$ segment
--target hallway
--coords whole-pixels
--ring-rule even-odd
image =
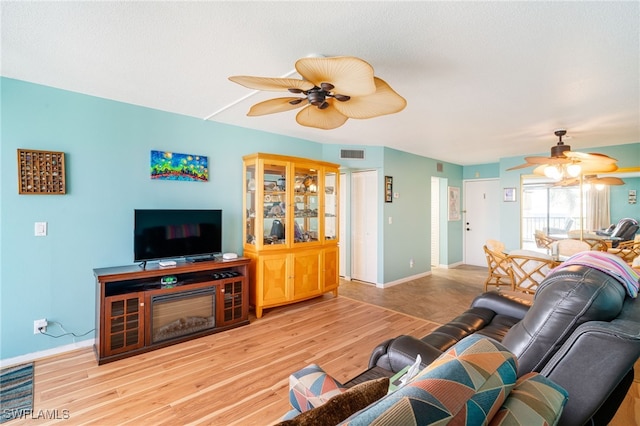
[[[482,293],[487,272],[487,268],[467,265],[462,265],[452,269],[434,268],[431,275],[382,289],[370,284],[354,281],[341,280],[339,290],[340,295],[372,304],[438,323],[445,323],[466,310],[476,296]]]

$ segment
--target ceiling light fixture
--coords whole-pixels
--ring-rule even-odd
[[[566,170],[569,176],[573,177],[577,177],[581,174],[582,168],[580,164],[574,163],[567,165]]]

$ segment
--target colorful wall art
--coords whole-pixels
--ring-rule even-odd
[[[208,158],[205,156],[151,150],[151,179],[168,180],[193,181],[207,182],[209,178],[208,169]]]

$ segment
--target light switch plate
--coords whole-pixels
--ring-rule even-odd
[[[35,226],[34,233],[35,236],[46,236],[47,234],[47,222],[35,222]]]

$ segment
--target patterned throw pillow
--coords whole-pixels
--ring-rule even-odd
[[[556,425],[569,395],[564,389],[538,373],[530,373],[519,378],[514,388],[500,410],[490,422],[490,426],[501,426],[505,425],[514,426],[521,425],[525,426],[534,425]]]
[[[498,411],[516,382],[516,358],[497,341],[478,335],[471,335],[461,341],[444,353],[406,385],[348,419],[345,424],[352,425],[387,425],[420,426],[453,422],[458,425],[473,425],[486,424]]]
[[[290,375],[289,382],[289,397],[291,406],[300,412],[304,412],[322,405],[334,396],[344,392],[346,389],[342,384],[334,379],[316,364],[312,364]]]

